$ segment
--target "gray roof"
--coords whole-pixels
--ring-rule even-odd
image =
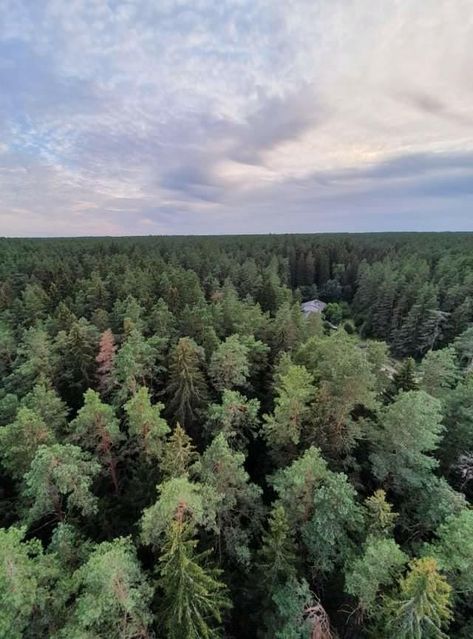
[[[326,303],[320,300],[315,299],[311,300],[305,302],[301,304],[301,309],[306,316],[312,313],[320,313],[326,308]]]

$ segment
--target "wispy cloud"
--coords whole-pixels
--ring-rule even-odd
[[[341,230],[416,228],[473,229],[473,79],[473,17],[470,0],[433,0],[427,4],[400,0],[374,3],[367,0],[290,0],[282,4],[266,0],[68,0],[0,0],[0,234],[36,235]]]

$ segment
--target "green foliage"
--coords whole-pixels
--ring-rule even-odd
[[[197,460],[198,456],[191,439],[178,422],[172,433],[164,445],[160,468],[165,477],[176,478],[186,475],[193,462]]]
[[[0,636],[10,639],[22,639],[35,609],[39,602],[38,565],[37,558],[41,551],[41,545],[35,540],[24,542],[25,528],[11,528],[7,529],[0,529],[0,599],[1,603],[0,618]]]
[[[217,512],[217,525],[219,534],[225,545],[227,554],[242,563],[248,564],[250,560],[249,540],[251,531],[257,529],[260,512],[260,505],[261,489],[250,481],[249,475],[244,468],[245,455],[231,450],[223,434],[219,434],[211,443],[193,469],[203,484],[210,487],[218,497]],[[244,524],[250,521],[250,527]]]
[[[290,365],[278,379],[276,387],[276,396],[274,414],[264,416],[264,434],[271,448],[275,451],[283,450],[290,445],[299,443],[303,427],[310,414],[310,402],[314,399],[315,390],[312,376],[304,366]]]
[[[316,489],[313,498],[313,513],[311,518],[304,526],[302,530],[302,537],[309,554],[310,559],[315,570],[319,573],[329,573],[337,566],[342,565],[350,556],[354,549],[356,537],[362,526],[361,510],[356,502],[356,491],[348,481],[346,476],[340,473],[330,473],[324,481],[323,485]]]
[[[313,497],[315,491],[327,477],[329,472],[325,461],[317,448],[311,447],[299,458],[289,466],[279,471],[272,480],[272,484],[278,496],[279,501],[285,510],[291,527],[298,528],[301,522],[308,522],[313,512]]]
[[[231,607],[225,585],[220,581],[221,571],[207,565],[208,554],[197,554],[195,549],[197,544],[180,519],[172,521],[168,529],[166,542],[160,559],[159,584],[163,596],[159,606],[161,622],[169,639],[216,639],[223,636],[219,627],[222,622],[224,611]]]
[[[28,408],[20,408],[14,422],[0,429],[0,454],[2,458],[2,463],[4,467],[13,477],[20,479],[28,470],[39,446],[43,444],[50,444],[54,443],[55,439],[53,432],[49,429],[44,421],[35,412]]]
[[[439,464],[430,454],[438,447],[443,429],[440,402],[423,391],[400,392],[395,402],[381,411],[378,424],[373,427],[370,437],[372,442],[373,451],[370,458],[373,465],[373,471],[378,480],[385,483],[398,491],[417,487],[427,481],[432,470]]]
[[[112,407],[102,402],[99,394],[89,388],[84,395],[84,403],[77,416],[70,424],[71,440],[94,452],[102,464],[109,472],[115,491],[118,491],[117,463],[114,450],[122,438],[118,422]]]
[[[363,550],[363,554],[349,564],[345,584],[346,591],[357,599],[359,607],[363,613],[370,615],[376,611],[379,595],[396,581],[408,559],[393,539],[372,537],[368,539]]]
[[[28,514],[28,521],[34,521],[47,515],[52,515],[60,521],[64,520],[65,512],[74,511],[80,512],[84,517],[97,512],[97,501],[91,491],[93,482],[101,467],[78,447],[70,444],[55,444],[50,446],[40,446],[24,479],[25,483],[23,494],[30,506]]]
[[[458,595],[467,598],[471,597],[473,593],[473,511],[465,509],[457,515],[451,516],[437,528],[435,541],[425,547],[426,554],[436,559],[439,567],[447,576],[450,583]]]
[[[248,347],[240,339],[238,335],[230,335],[217,349],[213,354],[210,361],[209,370],[210,377],[215,388],[220,391],[232,389],[245,386],[250,372],[248,356]]]
[[[142,386],[131,399],[125,404],[124,408],[127,415],[129,433],[137,442],[140,449],[147,460],[154,459],[160,459],[162,455],[164,437],[169,432],[169,428],[166,422],[161,416],[161,412],[164,408],[164,404],[160,403],[152,405],[148,389]]]
[[[384,490],[378,489],[373,494],[365,500],[365,517],[368,535],[373,536],[388,536],[391,534],[399,514],[392,511],[392,507],[390,503],[386,501],[386,494]]]
[[[60,634],[63,638],[106,637],[113,639],[136,639],[150,637],[151,616],[150,609],[152,590],[138,562],[133,544],[129,538],[117,538],[110,542],[104,542],[97,545],[85,563],[75,573],[73,577],[75,600],[71,617]]]
[[[56,435],[60,435],[64,433],[68,411],[67,407],[55,390],[43,384],[38,384],[22,399],[22,404],[36,413],[48,426]]]
[[[376,406],[375,393],[377,381],[365,351],[359,348],[357,341],[341,329],[326,338],[310,338],[298,351],[297,360],[303,363],[313,375],[318,388],[315,396],[313,424],[307,435],[307,439],[321,448],[326,455],[338,459],[352,450],[361,433],[354,416],[355,409],[373,410]]]
[[[219,497],[213,489],[207,486],[190,481],[185,477],[177,477],[164,482],[158,486],[159,498],[155,504],[144,510],[141,522],[141,536],[144,543],[150,545],[157,546],[161,545],[164,535],[176,518],[186,522],[186,527],[192,532],[199,526],[216,531],[217,527],[216,520]]]
[[[169,364],[169,379],[166,389],[166,393],[169,398],[168,409],[174,421],[178,421],[185,427],[192,424],[207,398],[207,385],[202,370],[204,359],[203,349],[197,346],[194,341],[188,338],[181,338],[171,352]]]
[[[115,356],[111,370],[111,384],[115,389],[115,395],[117,403],[122,403],[137,392],[139,386],[149,386],[158,370],[157,361],[164,342],[159,338],[152,338],[146,339],[137,328],[132,328],[127,335],[125,340]]]
[[[7,639],[174,639],[258,636],[262,639],[332,639],[336,636],[413,639],[470,638],[472,609],[473,384],[473,290],[471,234],[344,235],[209,237],[83,238],[75,240],[0,240],[0,637]],[[329,303],[324,313],[304,317],[299,303],[319,297]],[[228,585],[235,613],[226,615],[230,596],[223,583]],[[407,556],[418,558],[403,572]],[[326,611],[333,613],[333,631]]]
[[[393,385],[395,392],[405,391],[405,392],[417,390],[418,386],[415,361],[412,357],[408,357],[401,365],[394,375],[393,378]]]
[[[268,529],[263,536],[261,549],[259,555],[259,567],[264,587],[269,593],[273,592],[275,588],[296,577],[296,569],[297,559],[294,535],[291,529],[283,506],[279,505],[274,508],[270,514],[268,524]]]
[[[222,394],[222,399],[220,404],[211,404],[208,409],[208,418],[206,424],[206,428],[210,434],[215,435],[222,433],[233,446],[239,449],[245,449],[249,441],[255,434],[259,425],[259,414],[260,402],[256,399],[248,399],[237,391],[228,390],[224,390]]]
[[[451,610],[451,588],[447,582],[438,572],[436,561],[432,558],[427,557],[411,561],[409,574],[401,580],[398,595],[386,600],[386,626],[391,636],[401,639],[445,639],[447,636],[443,630],[448,626],[452,615]]]
[[[459,372],[457,364],[455,352],[453,348],[450,347],[436,351],[429,351],[422,361],[421,370],[422,377],[421,388],[434,397],[441,399],[445,398],[453,387],[457,384],[459,377]]]

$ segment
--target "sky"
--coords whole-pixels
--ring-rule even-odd
[[[118,235],[452,230],[473,230],[473,1],[467,0],[0,0],[0,236]]]

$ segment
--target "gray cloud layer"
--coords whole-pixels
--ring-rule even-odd
[[[470,0],[431,0],[428,4],[402,0],[374,3],[369,0],[295,0],[277,4],[268,0],[144,0],[136,1],[102,0],[0,0],[0,235],[28,235],[196,233],[450,229],[473,229],[473,52],[473,14]]]

